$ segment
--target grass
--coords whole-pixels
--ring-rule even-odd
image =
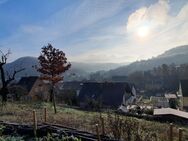
[[[33,115],[32,111],[35,110],[37,114],[37,119],[39,123],[44,122],[44,108],[47,108],[47,122],[51,123],[60,124],[81,130],[96,133],[95,123],[100,123],[100,114],[97,112],[92,112],[77,110],[78,109],[66,108],[61,106],[57,106],[58,113],[54,115],[53,106],[49,103],[7,103],[6,107],[1,107],[0,116],[0,120],[3,121],[16,122],[21,124],[25,123],[32,124],[32,119]],[[105,132],[109,135],[113,137],[120,138],[118,137],[125,139],[129,138],[129,134],[134,134],[133,140],[139,141],[136,136],[137,134],[143,138],[150,138],[150,141],[152,137],[156,136],[158,137],[158,141],[163,140],[167,140],[168,131],[169,127],[169,123],[162,123],[151,121],[147,121],[143,119],[139,119],[130,117],[115,115],[106,113],[102,113],[102,117],[104,118]],[[174,130],[174,134],[177,138],[178,134],[177,129],[181,127],[181,128],[185,129],[184,134],[184,140],[188,140],[188,126],[175,125]],[[101,129],[100,127],[100,132],[102,132]],[[178,139],[176,138],[174,141]]]

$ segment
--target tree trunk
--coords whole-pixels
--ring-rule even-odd
[[[7,85],[5,80],[5,76],[3,67],[1,64],[0,69],[1,75],[2,87],[0,91],[0,92],[2,99],[2,104],[6,104],[7,100],[7,96],[8,92]]]
[[[0,65],[0,69],[1,75],[2,86],[5,87],[6,83],[5,79],[5,75],[3,67],[3,65]]]
[[[2,88],[1,93],[2,91],[2,103],[5,104],[6,104],[7,100],[8,89],[6,88]]]
[[[54,86],[52,86],[51,93],[50,99],[51,98],[52,98],[52,102],[54,107],[54,113],[56,114],[57,113],[56,106],[55,97],[54,90]]]
[[[51,87],[49,100],[52,104],[53,100],[53,89],[52,91],[53,87],[52,89]]]

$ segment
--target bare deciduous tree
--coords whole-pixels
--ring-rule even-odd
[[[9,93],[8,89],[8,85],[11,84],[9,83],[15,79],[16,74],[24,70],[24,68],[21,68],[17,70],[14,70],[12,74],[8,73],[8,71],[6,71],[7,75],[5,75],[5,71],[4,66],[7,62],[8,56],[10,53],[10,51],[8,51],[5,55],[0,49],[1,54],[0,63],[0,70],[1,76],[2,86],[0,90],[0,94],[2,98],[2,103],[5,104],[6,104],[7,100],[7,94]]]

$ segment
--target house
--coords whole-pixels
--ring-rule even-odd
[[[56,89],[57,87],[56,92],[56,100],[61,103],[63,102],[64,103],[72,105],[73,103],[73,105],[77,105],[78,101],[77,103],[77,98],[79,94],[82,87],[82,84],[84,83],[77,81],[74,81],[70,82],[65,82],[61,83],[63,82],[58,83]]]
[[[152,102],[153,107],[164,108],[170,107],[169,106],[169,102],[167,98],[166,97],[162,97],[152,96],[150,98],[151,104]]]
[[[176,94],[166,93],[165,96],[165,98],[169,99],[167,100],[173,99],[177,99],[177,95]]]
[[[177,94],[167,93],[166,92],[165,97],[168,101],[169,103],[169,107],[175,109],[179,109],[179,97],[178,99]]]
[[[58,86],[58,93],[62,93],[63,92],[64,93],[66,91],[74,91],[76,94],[78,96],[82,87],[83,83],[79,81],[73,81],[71,82],[67,82],[59,83]]]
[[[131,85],[125,82],[85,82],[87,83],[83,83],[83,85],[80,91],[80,93],[78,97],[81,106],[87,106],[88,102],[91,102],[92,100],[95,102],[99,102],[104,107],[118,108],[121,104],[126,104],[130,103],[134,101],[133,99],[129,99],[135,94],[136,96],[136,92],[133,85]]]
[[[29,77],[22,77],[16,85],[21,86],[27,90],[28,92],[28,94],[31,90],[34,84],[38,78],[37,76],[31,76]]]
[[[50,88],[50,84],[45,82],[45,81],[40,79],[39,77],[35,76],[31,76],[27,77],[22,77],[18,83],[17,84],[17,85],[23,87],[26,91],[27,89],[28,95],[22,99],[26,100],[43,100],[47,101],[49,98]]]
[[[179,84],[179,88],[178,95],[180,97],[181,101],[181,106],[182,110],[188,111],[188,80],[181,80]]]

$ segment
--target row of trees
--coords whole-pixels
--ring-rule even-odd
[[[173,64],[167,65],[168,64],[163,64],[162,66],[156,67],[151,70],[145,71],[137,71],[133,73],[128,76],[129,81],[134,82],[138,88],[147,90],[158,91],[175,91],[177,90],[179,85],[179,81],[182,79],[187,79],[188,77],[188,64],[177,65]]]
[[[128,76],[121,76],[126,78],[122,81],[125,81],[130,82],[136,85],[136,87],[142,90],[145,90],[149,93],[147,94],[151,94],[159,92],[169,92],[167,91],[173,92],[177,91],[179,85],[179,81],[182,79],[188,79],[188,64],[184,64],[178,65],[174,64],[166,65],[168,64],[163,64],[163,65],[150,69],[152,70],[142,71],[136,71],[127,75]],[[105,72],[103,71],[99,71],[90,75],[90,80],[97,81],[114,81],[111,77],[113,76],[106,76]]]
[[[63,73],[68,70],[71,66],[72,65],[68,62],[64,52],[60,50],[55,48],[50,44],[49,44],[46,46],[42,47],[42,50],[40,56],[38,57],[39,65],[40,66],[36,66],[37,71],[41,73],[40,79],[45,80],[51,85],[50,98],[50,102],[52,102],[54,107],[54,111],[55,113],[57,112],[56,107],[54,89],[55,85],[60,81],[63,81]],[[0,89],[0,95],[2,99],[2,103],[5,104],[6,104],[7,100],[7,96],[9,92],[8,86],[15,78],[16,74],[24,70],[24,68],[21,68],[17,70],[14,70],[12,74],[9,74],[8,71],[5,70],[4,67],[7,62],[8,56],[10,54],[9,50],[5,55],[1,50],[0,69],[2,86]]]

